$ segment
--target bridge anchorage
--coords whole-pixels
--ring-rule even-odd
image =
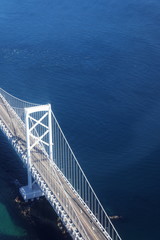
[[[63,133],[55,116],[51,109],[51,104],[39,105],[21,100],[11,95],[2,89],[0,87],[0,128],[7,137],[10,142],[27,168],[28,176],[28,185],[20,188],[20,192],[25,201],[29,199],[38,198],[41,196],[45,196],[62,221],[67,230],[73,239],[78,240],[101,240],[105,239],[110,240],[121,240],[121,238],[110,220],[89,182],[80,165]]]

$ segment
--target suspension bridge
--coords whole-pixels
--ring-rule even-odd
[[[23,162],[27,169],[28,185],[20,188],[20,193],[25,201],[43,196],[45,196],[63,223],[72,238],[76,240],[84,239],[85,240],[121,240],[121,238],[113,225],[90,184],[79,163],[61,129],[59,124],[53,112],[52,112],[50,104],[40,105],[24,101],[13,96],[0,88],[0,128],[6,136]]]

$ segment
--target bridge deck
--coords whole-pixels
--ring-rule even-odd
[[[86,208],[75,193],[69,186],[65,180],[60,173],[50,161],[46,156],[42,161],[41,156],[41,149],[38,150],[40,151],[33,152],[32,157],[32,163],[35,168],[37,171],[41,176],[47,185],[50,190],[57,196],[61,196],[63,192],[63,196],[64,194],[64,190],[68,197],[71,205],[83,226],[90,240],[102,240],[107,239],[107,238],[94,220],[86,209]],[[26,146],[25,131],[24,127],[16,116],[5,103],[4,103],[2,98],[0,96],[0,118],[15,138],[25,153],[26,151]],[[54,192],[55,190],[55,183],[59,192],[55,194]],[[18,140],[17,138],[18,135]],[[41,163],[40,161],[41,158]]]

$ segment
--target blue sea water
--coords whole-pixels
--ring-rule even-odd
[[[50,102],[57,118],[80,163],[103,205],[109,215],[121,215],[123,220],[113,222],[123,240],[146,240],[159,239],[160,209],[160,120],[160,42],[160,1],[156,0],[96,0],[69,0],[51,0],[29,0],[25,1],[13,0],[0,0],[0,86],[12,94],[25,100],[42,104]],[[67,239],[55,227],[51,237],[51,231],[46,231],[39,222],[36,226],[28,223],[20,214],[14,203],[18,188],[12,183],[17,179],[22,183],[26,181],[26,173],[16,155],[2,134],[0,138],[0,240],[33,240]],[[37,212],[41,209],[36,206]],[[42,235],[42,227],[45,233]]]

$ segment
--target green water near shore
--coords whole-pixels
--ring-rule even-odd
[[[5,235],[17,237],[21,237],[26,236],[26,232],[25,229],[22,228],[16,225],[10,215],[6,207],[1,202],[0,205],[0,234]]]

